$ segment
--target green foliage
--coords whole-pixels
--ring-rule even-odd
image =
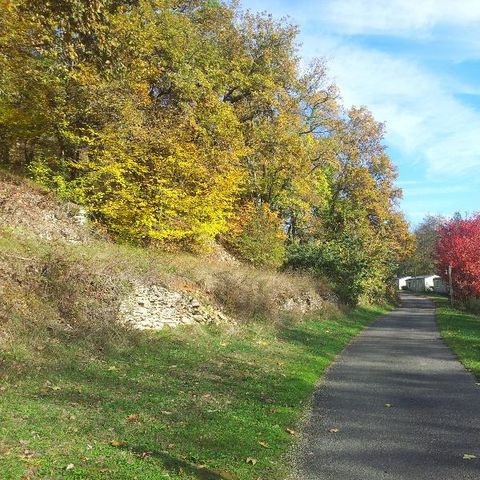
[[[371,274],[370,263],[363,253],[361,246],[356,242],[345,238],[343,242],[333,241],[303,244],[292,244],[288,251],[288,257],[287,266],[306,269],[318,276],[330,279],[333,283],[336,292],[344,303],[356,304],[365,289],[365,284]]]
[[[256,266],[264,266],[272,268],[280,267],[283,263],[285,255],[285,240],[286,236],[282,229],[283,225],[281,219],[264,204],[258,206],[251,203],[247,203],[242,206],[241,214],[235,218],[230,227],[229,234],[225,236],[225,241],[238,257]]]
[[[440,227],[446,223],[447,219],[439,215],[427,215],[422,221],[414,230],[415,248],[409,256],[401,263],[399,271],[400,275],[408,275],[413,276],[437,273],[438,269],[436,259],[436,254],[435,250],[438,238],[438,231]]]
[[[355,304],[361,301],[372,302],[393,296],[390,285],[398,267],[398,262],[412,249],[412,240],[406,222],[397,207],[400,193],[393,185],[396,176],[395,169],[386,155],[383,143],[383,127],[375,121],[369,112],[363,108],[349,111],[346,118],[337,119],[339,123],[328,146],[334,153],[331,166],[325,170],[329,182],[330,192],[323,205],[318,205],[314,211],[318,221],[310,230],[304,229],[298,237],[300,241],[289,250],[288,266],[311,270],[317,274],[331,279],[340,297],[348,303]]]
[[[56,192],[62,199],[79,200],[75,196],[73,187],[70,183],[66,181],[65,177],[59,173],[57,169],[51,167],[51,163],[55,163],[55,159],[48,159],[38,154],[27,167],[27,170],[32,179],[47,190]]]

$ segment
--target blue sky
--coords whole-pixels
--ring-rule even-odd
[[[316,56],[327,59],[331,78],[339,86],[345,105],[367,105],[378,120],[386,123],[389,152],[399,171],[398,183],[404,193],[402,207],[413,226],[427,214],[451,215],[455,212],[472,213],[480,210],[480,0],[241,0],[242,7],[254,11],[268,11],[278,18],[287,17],[300,27],[300,51],[305,63]]]

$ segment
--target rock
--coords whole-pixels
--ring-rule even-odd
[[[148,329],[159,330],[165,327],[174,327],[180,325],[222,323],[235,323],[231,319],[221,312],[203,305],[195,298],[183,292],[173,291],[158,285],[147,286],[141,285],[136,285],[131,295],[120,304],[120,317],[126,323],[143,330]]]

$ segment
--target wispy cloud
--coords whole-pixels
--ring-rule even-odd
[[[480,168],[480,111],[462,103],[456,96],[448,77],[432,73],[415,61],[395,56],[391,54],[359,46],[347,41],[340,42],[327,36],[319,34],[311,44],[317,47],[308,53],[326,56],[332,75],[341,88],[342,95],[347,105],[367,104],[379,120],[386,122],[389,142],[394,147],[408,156],[412,165],[424,163],[429,176],[461,176],[475,172]]]
[[[459,26],[474,25],[480,23],[480,2],[476,0],[331,0],[327,1],[313,2],[308,3],[317,5],[318,13],[323,12],[325,20],[343,34],[367,34],[412,35],[412,34],[427,35],[437,26]]]

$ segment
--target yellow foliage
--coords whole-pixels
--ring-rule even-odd
[[[203,0],[179,3],[166,0],[115,1],[111,0],[52,2],[40,0],[0,0],[0,164],[31,174],[45,185],[87,206],[91,215],[120,240],[198,248],[222,234],[238,254],[252,263],[278,266],[283,260],[286,243],[330,242],[326,256],[335,253],[346,269],[362,271],[358,283],[368,291],[380,290],[409,246],[408,228],[397,206],[400,192],[394,185],[396,173],[383,145],[383,128],[364,107],[346,111],[339,102],[337,89],[327,77],[324,62],[316,60],[306,69],[300,69],[296,42],[297,28],[264,14],[242,14],[234,4]],[[372,258],[370,278],[363,280],[366,258]]]

